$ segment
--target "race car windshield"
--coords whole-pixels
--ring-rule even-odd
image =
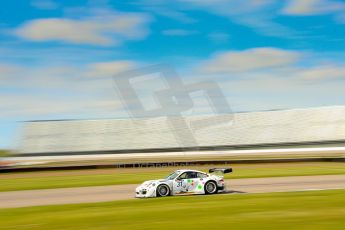
[[[171,180],[175,179],[178,175],[178,173],[176,172],[171,173],[169,176],[166,177],[167,180]]]

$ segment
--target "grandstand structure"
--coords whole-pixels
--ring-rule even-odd
[[[178,127],[169,125],[169,119],[181,119],[172,117],[168,118],[164,117],[150,118],[126,119],[78,120],[32,121],[23,122],[23,128],[18,149],[18,153],[22,155],[86,154],[109,153],[167,152],[176,151],[217,150],[261,148],[308,146],[345,146],[345,106],[331,106],[325,107],[271,111],[236,113],[217,116],[203,115],[184,117],[187,124],[191,124],[195,121],[201,121],[206,118],[211,119],[220,119],[227,121],[220,124],[210,124],[200,127],[184,126]],[[182,145],[177,135],[193,133],[192,139],[188,134],[181,138],[188,139]],[[188,142],[189,137],[192,141]]]

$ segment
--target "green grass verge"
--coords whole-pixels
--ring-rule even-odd
[[[13,173],[0,175],[0,191],[28,190],[35,189],[65,188],[70,187],[99,186],[104,185],[137,184],[146,180],[163,178],[169,173],[177,168],[167,168],[153,169],[143,168],[141,169],[119,169],[99,170],[69,171],[47,172],[23,173]],[[345,163],[286,163],[282,164],[266,164],[244,165],[237,165],[233,166],[234,170],[233,174],[227,174],[225,178],[251,178],[268,177],[291,176],[345,174]],[[192,167],[202,170],[207,170],[206,166],[198,167]]]
[[[0,157],[4,157],[10,155],[10,151],[6,150],[4,150],[0,149]]]
[[[0,229],[62,229],[66,230],[71,229],[126,229],[130,230],[155,229],[195,229],[199,230],[208,229],[263,229],[267,230],[300,229],[310,229],[314,230],[327,229],[344,229],[345,223],[345,190],[330,190],[326,191],[299,192],[266,194],[248,194],[201,196],[175,197],[121,201],[102,203],[32,207],[28,208],[0,209]]]

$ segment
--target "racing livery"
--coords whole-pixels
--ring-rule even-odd
[[[164,179],[146,181],[136,188],[135,196],[139,198],[152,197],[161,197],[173,195],[192,194],[215,194],[221,191],[225,191],[224,173],[228,173],[232,172],[232,168],[213,168],[209,170],[210,174],[195,170],[177,170],[172,173]]]

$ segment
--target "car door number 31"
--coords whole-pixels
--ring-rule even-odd
[[[182,181],[178,181],[176,187],[181,187],[182,185]]]

